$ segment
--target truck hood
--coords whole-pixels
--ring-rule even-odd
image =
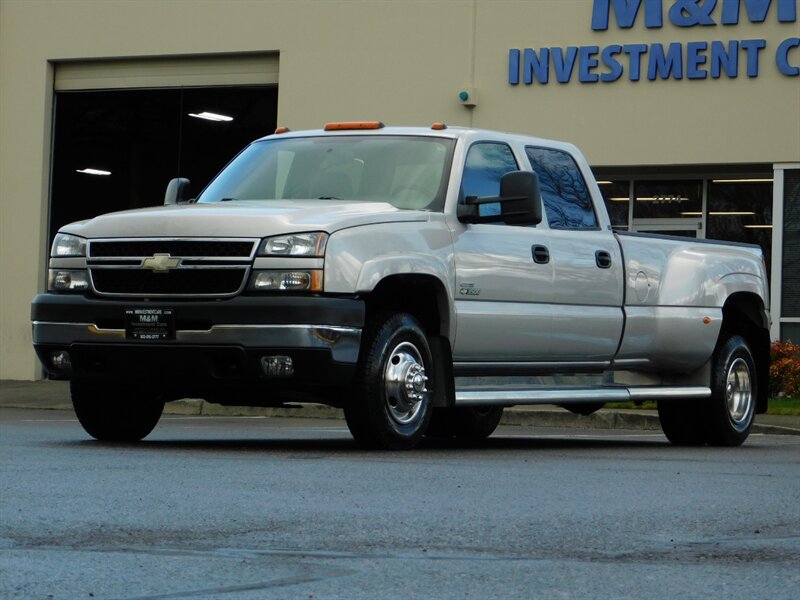
[[[61,231],[89,238],[140,237],[266,237],[279,234],[313,231],[324,231],[330,233],[342,229],[377,223],[396,222],[427,221],[430,214],[422,211],[401,210],[387,203],[321,200],[261,201],[241,201],[218,203],[162,206],[110,213],[62,227]]]

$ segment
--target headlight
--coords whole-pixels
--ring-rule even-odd
[[[63,233],[57,233],[54,239],[51,251],[51,256],[56,257],[82,257],[86,256],[86,239],[81,237]]]
[[[88,272],[84,270],[72,270],[50,269],[48,273],[48,289],[51,291],[81,291],[88,290],[90,286]]]
[[[259,248],[258,255],[287,256],[316,257],[323,257],[328,238],[328,234],[323,232],[313,232],[307,233],[295,234],[266,238],[262,242]]]

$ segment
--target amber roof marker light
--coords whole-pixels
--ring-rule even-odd
[[[447,125],[445,123],[441,122],[436,122],[431,125],[431,129],[439,131],[439,130],[443,130],[447,129]]]
[[[287,133],[291,130],[287,127],[277,127],[274,132],[275,136],[276,135]]]
[[[330,122],[325,124],[324,129],[326,131],[359,130],[372,130],[384,128],[384,123],[377,121],[357,121],[355,122]]]

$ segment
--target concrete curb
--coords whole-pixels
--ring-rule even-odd
[[[501,425],[560,428],[660,431],[661,427],[656,412],[651,410],[612,409],[602,409],[588,416],[574,414],[562,409],[549,406],[519,406],[505,409]],[[266,408],[216,405],[197,399],[185,399],[167,403],[164,415],[235,417],[246,416],[250,417],[332,419],[344,419],[342,409],[315,404],[296,404],[281,408]],[[67,382],[44,381],[30,382],[0,381],[0,407],[8,408],[33,409],[72,410]],[[779,435],[800,435],[800,417],[775,415],[758,415],[751,433]]]

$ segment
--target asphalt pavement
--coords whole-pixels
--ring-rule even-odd
[[[655,410],[605,408],[587,416],[573,414],[564,409],[551,406],[518,406],[505,409],[501,425],[594,429],[650,430],[660,431],[660,424]],[[252,416],[339,419],[343,419],[342,410],[316,404],[298,404],[285,408],[270,408],[234,407],[211,404],[198,399],[187,399],[167,403],[164,415],[215,416]],[[68,382],[55,381],[24,381],[0,380],[0,408],[72,410]],[[757,415],[751,433],[800,435],[800,416],[768,415]]]
[[[342,420],[244,417],[165,416],[150,437],[133,444],[96,442],[83,433],[71,411],[0,408],[0,599],[233,600],[512,599],[615,600],[660,599],[796,600],[800,577],[800,436],[754,434],[740,449],[672,446],[659,431],[502,426],[479,445],[428,439],[413,450],[396,454],[359,449]]]

